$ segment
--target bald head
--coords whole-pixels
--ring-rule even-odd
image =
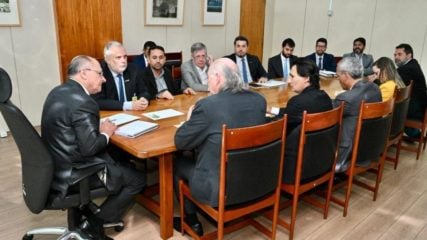
[[[213,95],[221,91],[230,90],[234,92],[241,91],[243,88],[243,82],[241,78],[239,70],[236,64],[231,59],[227,58],[222,58],[215,60],[212,64],[209,69],[208,76],[208,86],[209,90]]]

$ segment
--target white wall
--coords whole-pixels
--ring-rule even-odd
[[[52,1],[26,0],[20,2],[21,27],[0,27],[0,66],[8,72],[12,80],[13,88],[13,94],[11,99],[28,117],[32,124],[36,125],[40,125],[42,107],[45,99],[49,91],[60,82],[58,54]],[[0,129],[7,129],[1,114],[0,116]]]
[[[265,50],[263,62],[265,66],[268,58],[280,52],[282,40],[290,36],[296,43],[295,54],[299,56],[305,56],[313,52],[316,39],[325,36],[328,40],[328,52],[338,56],[352,51],[352,41],[358,37],[365,37],[367,41],[365,52],[373,54],[375,60],[383,56],[393,58],[394,48],[400,43],[408,43],[413,47],[415,58],[419,60],[424,71],[427,72],[427,33],[427,22],[425,16],[425,9],[427,9],[427,1],[421,0],[404,1],[400,0],[359,0],[355,1],[343,0],[334,0],[332,6],[333,14],[330,18],[327,14],[330,0],[266,0],[272,11],[272,17],[266,19],[266,23],[271,29],[266,28],[265,37]]]
[[[202,15],[203,1],[197,0],[185,0],[184,7],[184,17],[182,26],[144,26],[145,10],[145,1],[137,0],[122,0],[122,22],[123,42],[129,54],[136,54],[141,52],[142,46],[145,41],[151,40],[164,47],[167,52],[183,51],[183,57],[184,61],[191,58],[190,49],[191,44],[195,42],[202,42],[208,47],[208,53],[216,57],[220,57],[233,52],[233,44],[234,38],[239,34],[240,10],[240,0],[226,0],[226,8],[225,26],[202,26]]]

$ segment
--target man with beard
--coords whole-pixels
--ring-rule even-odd
[[[295,42],[290,38],[286,38],[282,43],[282,52],[277,55],[270,58],[268,62],[268,77],[269,79],[276,78],[283,78],[287,79],[288,78],[290,73],[290,69],[297,57],[293,55],[293,53],[295,46]]]
[[[225,56],[225,57],[229,58],[234,61],[237,65],[241,73],[244,83],[249,83],[253,81],[260,82],[267,82],[267,73],[259,60],[257,56],[246,53],[248,52],[248,39],[243,36],[237,36],[234,41],[234,47],[235,53]]]
[[[325,70],[335,72],[336,70],[336,63],[334,55],[326,53],[327,46],[327,42],[326,38],[320,38],[316,41],[315,52],[305,57],[313,61],[318,66],[319,70]]]
[[[395,62],[398,67],[397,71],[406,85],[409,85],[411,80],[413,81],[413,86],[408,111],[407,118],[412,119],[416,119],[421,120],[424,118],[424,114],[427,102],[426,84],[424,75],[420,66],[417,60],[413,58],[413,51],[412,47],[408,44],[403,43],[397,46],[394,54]],[[409,136],[414,137],[418,137],[420,133],[419,129],[414,129],[405,129],[405,133]]]
[[[359,60],[363,67],[363,76],[367,76],[373,74],[372,66],[373,64],[373,57],[372,55],[363,53],[364,50],[366,45],[366,39],[362,37],[358,37],[360,38],[356,38],[353,42],[353,51],[352,53],[348,53],[343,55],[343,58],[348,57],[354,57]]]
[[[154,46],[149,49],[148,54],[148,58],[149,66],[143,72],[142,77],[148,89],[149,94],[151,99],[160,98],[172,100],[174,99],[173,95],[183,94],[181,93],[190,94],[195,94],[194,90],[190,88],[186,88],[185,90],[182,90],[173,79],[170,71],[164,67],[166,60],[165,52],[163,46]]]
[[[150,98],[145,85],[142,79],[141,74],[136,65],[127,62],[127,54],[125,49],[120,42],[110,41],[104,46],[104,61],[101,62],[102,71],[106,80],[102,85],[102,89],[99,93],[92,95],[98,104],[101,110],[143,110],[147,108],[148,104],[148,99]]]

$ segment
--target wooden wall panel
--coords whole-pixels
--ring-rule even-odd
[[[59,43],[59,47],[62,75],[65,80],[67,66],[72,58],[77,55],[83,54],[99,58],[103,58],[103,47],[107,41],[112,40],[122,41],[121,10],[121,0],[55,0],[56,21]]]
[[[263,52],[264,26],[265,12],[265,0],[241,0],[240,27],[240,35],[243,35],[247,37],[249,41],[249,52],[257,56],[262,62]]]

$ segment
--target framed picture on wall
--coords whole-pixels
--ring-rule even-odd
[[[20,18],[18,4],[18,0],[0,0],[0,26],[20,26]]]
[[[225,19],[225,1],[227,0],[204,0],[203,13],[203,25],[224,25]]]
[[[184,4],[184,0],[145,0],[145,25],[182,25],[183,23]]]

